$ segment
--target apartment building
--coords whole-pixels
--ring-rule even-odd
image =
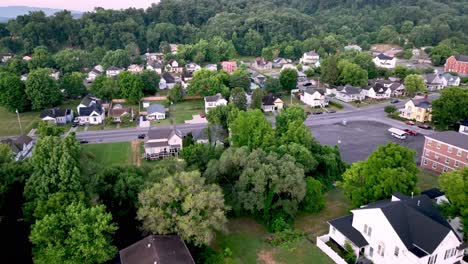
[[[467,135],[453,131],[446,131],[430,135],[426,135],[421,161],[421,167],[435,172],[440,173],[457,169],[461,169],[468,165],[468,135]]]

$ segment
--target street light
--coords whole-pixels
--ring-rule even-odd
[[[20,117],[18,109],[16,109],[17,116],[18,120],[18,124],[19,124],[21,135],[23,134],[23,131],[20,119]]]

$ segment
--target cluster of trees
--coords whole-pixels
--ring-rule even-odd
[[[102,57],[103,51],[120,49],[129,51],[130,55],[139,50],[167,48],[169,43],[193,44],[184,48],[184,54],[196,61],[207,59],[217,60],[224,56],[229,57],[234,52],[244,55],[258,55],[262,53],[267,57],[278,55],[290,58],[298,58],[303,52],[314,49],[322,55],[326,53],[334,53],[346,44],[354,42],[367,49],[371,44],[380,42],[400,44],[406,48],[437,45],[442,42],[455,52],[467,53],[467,38],[464,25],[467,19],[463,2],[452,1],[442,3],[430,0],[423,3],[399,1],[389,2],[363,1],[358,3],[318,0],[302,2],[298,1],[281,2],[270,0],[264,0],[252,2],[223,0],[215,2],[210,0],[194,1],[165,0],[146,9],[107,10],[99,8],[85,14],[79,19],[74,19],[69,11],[63,11],[48,17],[42,12],[34,12],[0,25],[0,51],[24,54],[30,53],[36,46],[43,45],[54,51],[69,47],[77,47]],[[433,59],[436,61],[443,57],[437,50]]]
[[[441,96],[436,100],[432,101],[432,120],[434,125],[439,129],[451,129],[456,128],[458,123],[468,117],[468,110],[466,106],[468,103],[468,90],[463,88],[455,87],[451,87],[445,89],[441,91]]]

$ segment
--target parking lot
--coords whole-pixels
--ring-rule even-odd
[[[366,159],[378,146],[390,142],[394,142],[406,147],[412,148],[417,151],[416,159],[419,164],[421,154],[424,142],[424,135],[408,136],[406,140],[400,140],[392,137],[388,131],[390,127],[387,125],[370,121],[355,121],[353,122],[349,122],[346,127],[339,123],[331,125],[323,125],[313,126],[311,129],[313,136],[323,144],[332,145],[338,144],[341,152],[342,158],[348,163],[350,163]]]

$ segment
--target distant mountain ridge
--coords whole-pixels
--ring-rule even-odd
[[[47,16],[51,16],[57,12],[61,11],[64,9],[45,8],[41,7],[19,6],[0,6],[0,22],[5,22],[9,20],[9,19],[13,19],[20,15],[24,15],[34,11],[43,11]],[[69,10],[72,13],[73,17],[78,18],[84,13],[80,11]]]

